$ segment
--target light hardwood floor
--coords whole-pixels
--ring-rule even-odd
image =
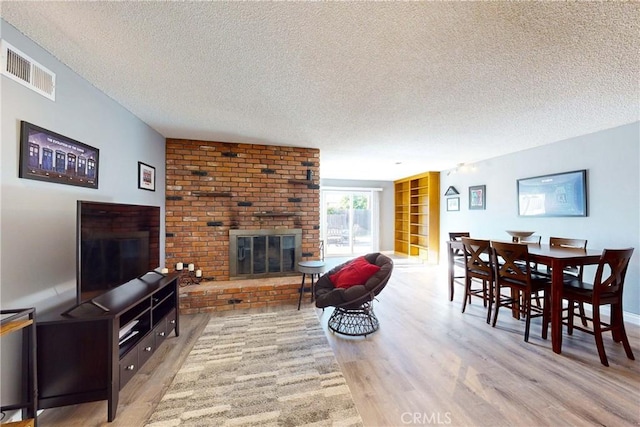
[[[455,302],[448,302],[446,271],[439,268],[406,263],[399,260],[390,281],[375,304],[375,310],[381,324],[380,330],[366,338],[346,338],[327,332],[328,338],[353,394],[356,405],[366,426],[448,425],[461,426],[573,426],[604,425],[613,426],[640,425],[640,327],[627,323],[627,332],[637,361],[628,360],[621,345],[614,343],[608,334],[604,339],[611,367],[600,365],[593,337],[576,330],[573,336],[564,335],[562,356],[552,353],[551,342],[540,339],[540,322],[533,321],[529,344],[523,341],[524,322],[513,319],[507,310],[501,311],[496,329],[485,324],[485,310],[477,299],[461,314],[461,286],[456,287]],[[170,337],[121,393],[117,417],[113,423],[106,423],[106,401],[48,410],[39,419],[39,426],[126,426],[142,426],[209,319],[207,315],[181,316],[181,334],[179,338]],[[330,312],[317,310],[321,322],[325,325]]]

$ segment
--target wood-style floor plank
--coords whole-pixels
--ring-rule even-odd
[[[640,361],[628,360],[622,347],[606,335],[605,342],[610,368],[600,365],[593,337],[578,331],[563,338],[563,355],[553,353],[550,340],[542,340],[539,319],[533,319],[529,344],[523,341],[524,322],[513,319],[508,311],[501,312],[496,329],[485,323],[485,310],[476,298],[461,314],[461,286],[457,287],[453,303],[448,300],[446,271],[438,267],[408,263],[398,260],[391,279],[373,306],[381,324],[379,331],[365,338],[345,338],[327,331],[327,336],[349,385],[365,426],[433,425],[480,426],[640,425]],[[161,397],[209,319],[208,315],[181,316],[181,337],[169,337],[158,351],[122,391],[116,421],[106,423],[106,401],[48,410],[39,419],[39,426],[96,426],[129,427],[142,425]],[[627,330],[635,356],[640,357],[640,327],[627,323]],[[317,312],[324,327],[330,313],[330,309]]]
[[[380,330],[365,338],[349,339],[327,332],[366,426],[394,426],[411,424],[407,420],[419,420],[415,424],[434,424],[438,420],[454,425],[485,426],[640,425],[640,362],[627,359],[623,347],[605,336],[606,351],[611,365],[608,369],[600,364],[593,336],[577,331],[563,339],[563,355],[553,353],[550,340],[541,339],[540,319],[533,319],[529,344],[523,341],[524,322],[512,318],[508,310],[501,311],[496,329],[485,323],[486,310],[477,299],[461,314],[462,287],[458,285],[453,303],[448,300],[446,271],[435,267],[418,266],[397,262],[392,278],[375,303],[375,312],[380,321]],[[640,357],[640,327],[627,323],[627,332],[635,355]],[[327,309],[321,317],[324,325],[330,313]],[[384,410],[374,410],[379,404]]]

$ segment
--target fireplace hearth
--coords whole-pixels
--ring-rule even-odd
[[[229,273],[231,279],[239,279],[282,276],[296,274],[296,266],[301,257],[301,245],[302,229],[283,229],[234,230],[229,230]]]

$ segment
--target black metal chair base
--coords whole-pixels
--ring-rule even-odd
[[[344,335],[351,336],[366,336],[378,330],[379,326],[379,322],[373,311],[373,306],[372,302],[364,302],[361,307],[348,309],[340,307],[336,307],[333,312],[328,321],[328,326],[331,331]]]

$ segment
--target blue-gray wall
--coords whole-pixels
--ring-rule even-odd
[[[0,161],[1,169],[0,206],[0,305],[2,309],[36,307],[36,313],[58,296],[74,298],[75,293],[76,201],[80,199],[162,206],[161,254],[159,262],[164,262],[164,223],[165,141],[163,137],[110,98],[102,93],[4,21],[0,20],[0,37],[16,48],[56,74],[56,100],[52,101],[4,76],[0,77],[1,139]],[[19,140],[21,119],[100,149],[98,190],[18,178]],[[5,398],[15,392],[16,378],[20,365],[19,347],[15,347],[3,337],[1,360],[2,367],[12,366],[18,369],[2,369],[0,394]],[[156,192],[137,189],[138,160],[156,167]]]
[[[596,249],[634,247],[635,251],[627,273],[624,296],[624,310],[640,315],[640,122],[626,125],[475,163],[461,171],[447,175],[448,170],[441,173],[441,195],[452,185],[460,192],[460,212],[446,212],[446,196],[441,198],[441,234],[443,242],[440,254],[446,254],[444,242],[449,231],[469,231],[475,237],[493,239],[510,239],[505,230],[531,230],[542,236],[543,242],[548,242],[549,236],[583,238],[588,240],[588,247]],[[576,218],[525,218],[517,216],[517,200],[516,179],[575,170],[588,170],[588,216]],[[486,185],[486,210],[468,210],[468,188],[475,185]],[[587,278],[593,278],[593,267],[584,271]],[[446,261],[446,256],[441,256],[441,263]]]

